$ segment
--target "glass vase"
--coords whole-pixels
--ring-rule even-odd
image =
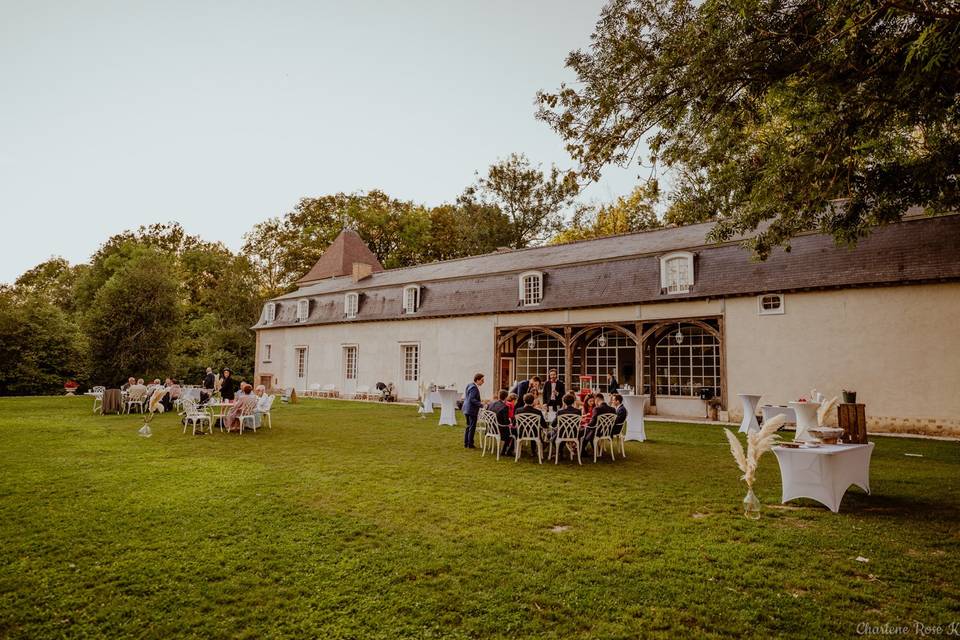
[[[760,514],[761,504],[751,487],[749,487],[748,492],[743,501],[744,511],[745,518],[756,520],[760,518]]]

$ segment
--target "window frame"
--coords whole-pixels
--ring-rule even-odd
[[[538,306],[542,303],[544,296],[544,273],[540,271],[527,271],[519,275],[518,282],[518,289],[520,305],[525,308]],[[536,289],[539,295],[536,300],[528,302],[526,282],[531,278],[535,278],[537,282]]]
[[[262,349],[261,351],[262,363],[268,363],[272,362],[272,344],[265,343],[261,345]]]
[[[420,285],[416,284],[405,285],[403,289],[402,305],[404,314],[408,315],[416,313],[420,308]],[[414,297],[412,310],[407,304],[408,292],[414,291]]]
[[[401,367],[400,378],[403,382],[414,382],[419,383],[421,376],[421,350],[419,342],[400,342]],[[407,356],[410,349],[414,349],[414,357],[413,361],[414,371],[414,376],[411,380],[407,378],[408,367]]]
[[[661,292],[668,295],[676,295],[689,293],[695,285],[696,281],[695,262],[693,253],[685,251],[675,251],[660,257],[660,270]],[[676,260],[682,260],[686,262],[687,268],[688,281],[685,288],[677,288],[677,290],[671,290],[670,281],[669,264]]]
[[[276,310],[277,304],[273,302],[269,302],[265,304],[265,324],[273,324],[276,319]]]
[[[352,319],[356,318],[359,312],[359,292],[347,292],[344,297],[344,317],[348,319]],[[351,306],[353,312],[351,314]],[[351,300],[354,302],[351,304]]]
[[[295,359],[294,364],[296,379],[305,381],[307,378],[308,369],[309,347],[306,345],[294,345],[294,355]],[[302,358],[301,360],[300,354],[302,354]]]
[[[341,370],[344,380],[352,380],[355,384],[358,379],[359,367],[359,348],[358,344],[341,344],[341,355],[342,359],[341,366]],[[352,367],[353,378],[349,377],[350,370],[348,353],[352,353],[353,358]]]
[[[781,315],[785,313],[785,295],[781,293],[777,293],[765,293],[757,296],[757,301],[758,315]],[[763,303],[764,298],[770,297],[775,295],[779,301],[778,307],[773,309],[765,309]]]
[[[309,317],[309,299],[304,298],[297,301],[297,307],[296,322],[305,322]],[[305,309],[305,312],[301,311]]]

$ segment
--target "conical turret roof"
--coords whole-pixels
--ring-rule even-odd
[[[381,272],[385,270],[374,253],[367,246],[357,232],[352,229],[345,228],[326,249],[311,270],[297,282],[301,285],[331,277],[351,275],[353,263],[369,264],[374,272]]]

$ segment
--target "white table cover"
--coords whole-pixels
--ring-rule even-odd
[[[757,406],[762,395],[748,394],[737,394],[741,400],[744,414],[742,422],[739,431],[741,433],[759,432],[760,428],[756,418],[756,412]]]
[[[818,425],[817,413],[820,406],[820,402],[789,402],[788,405],[795,410],[796,418],[796,425],[795,440],[800,441],[805,441],[814,439],[808,433],[809,429],[815,429]]]
[[[457,422],[455,410],[455,403],[460,393],[455,389],[442,389],[436,391],[440,399],[441,409],[439,421],[439,425],[457,426]]]
[[[623,404],[627,411],[626,435],[625,438],[628,441],[646,441],[645,432],[644,419],[645,403],[647,399],[647,395],[623,395]]]
[[[811,498],[824,504],[834,513],[838,512],[842,498],[848,488],[855,484],[870,494],[869,476],[870,464],[874,443],[867,444],[825,445],[814,448],[801,447],[795,449],[777,446],[773,448],[779,464],[782,478],[782,503],[801,497]]]
[[[788,406],[774,405],[765,405],[761,407],[761,411],[763,418],[763,422],[766,423],[770,420],[779,415],[784,415],[786,419],[786,424],[796,424],[796,414],[794,410]]]

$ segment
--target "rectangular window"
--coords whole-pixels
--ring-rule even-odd
[[[404,309],[406,314],[415,313],[418,308],[418,294],[419,292],[417,287],[410,287],[405,289],[404,294]]]
[[[690,286],[689,261],[685,258],[679,257],[671,259],[667,262],[667,287],[669,293],[685,293],[689,291]]]
[[[541,278],[535,274],[524,278],[524,294],[523,301],[524,305],[531,305],[538,304],[542,301],[541,284]]]
[[[403,356],[404,376],[404,382],[415,382],[419,380],[419,345],[402,345]]]
[[[262,352],[262,362],[270,362],[272,354],[272,346],[269,344],[264,344]]]
[[[307,363],[307,347],[295,347],[295,359],[297,371],[297,379],[306,379]]]
[[[343,350],[344,376],[346,380],[357,380],[357,346],[345,346]]]
[[[297,315],[297,322],[303,322],[307,320],[309,313],[309,300],[298,300]]]
[[[276,311],[276,307],[275,303],[268,303],[266,306],[266,322],[269,324],[275,322]]]
[[[357,316],[358,310],[358,294],[354,293],[348,293],[345,298],[345,314],[347,318],[353,318]]]

